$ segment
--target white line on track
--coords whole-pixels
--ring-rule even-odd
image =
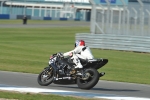
[[[26,92],[35,93],[40,93],[49,94],[53,94],[67,96],[72,96],[70,95],[74,96],[78,96],[88,98],[102,98],[114,100],[150,100],[150,98],[146,98],[132,97],[128,97],[115,95],[107,94],[101,94],[91,93],[81,92],[71,91],[61,90],[47,89],[37,88],[27,87],[13,86],[0,84],[0,90],[12,91],[23,92],[21,93],[25,92],[28,93]]]

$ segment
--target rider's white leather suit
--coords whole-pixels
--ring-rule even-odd
[[[69,56],[71,53],[73,54],[71,58],[72,60],[73,58],[73,62],[76,64],[75,68],[83,68],[83,67],[80,62],[79,58],[86,60],[87,59],[93,59],[94,58],[89,47],[87,46],[77,46],[75,49],[65,53],[62,55],[65,57]]]

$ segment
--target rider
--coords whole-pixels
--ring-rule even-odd
[[[75,46],[74,50],[72,50],[63,54],[64,57],[69,57],[70,56],[73,61],[74,64],[75,62],[75,69],[82,69],[83,67],[81,63],[80,62],[79,58],[82,59],[86,60],[91,59],[93,59],[94,58],[89,47],[87,46],[85,46],[85,41],[83,40],[76,40],[75,45]]]

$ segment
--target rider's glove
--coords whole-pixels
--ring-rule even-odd
[[[64,58],[63,53],[59,53],[61,52],[57,53],[58,57],[63,58]]]

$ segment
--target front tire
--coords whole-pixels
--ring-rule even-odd
[[[99,79],[99,74],[97,70],[92,68],[88,68],[90,69],[86,69],[84,72],[84,74],[87,74],[88,76],[87,80],[86,78],[82,79],[84,78],[77,78],[77,84],[79,88],[84,89],[91,89],[92,88],[98,83]]]
[[[37,80],[40,85],[42,86],[46,86],[52,83],[54,78],[53,69],[52,67],[47,67],[49,68],[44,69],[38,76]]]

